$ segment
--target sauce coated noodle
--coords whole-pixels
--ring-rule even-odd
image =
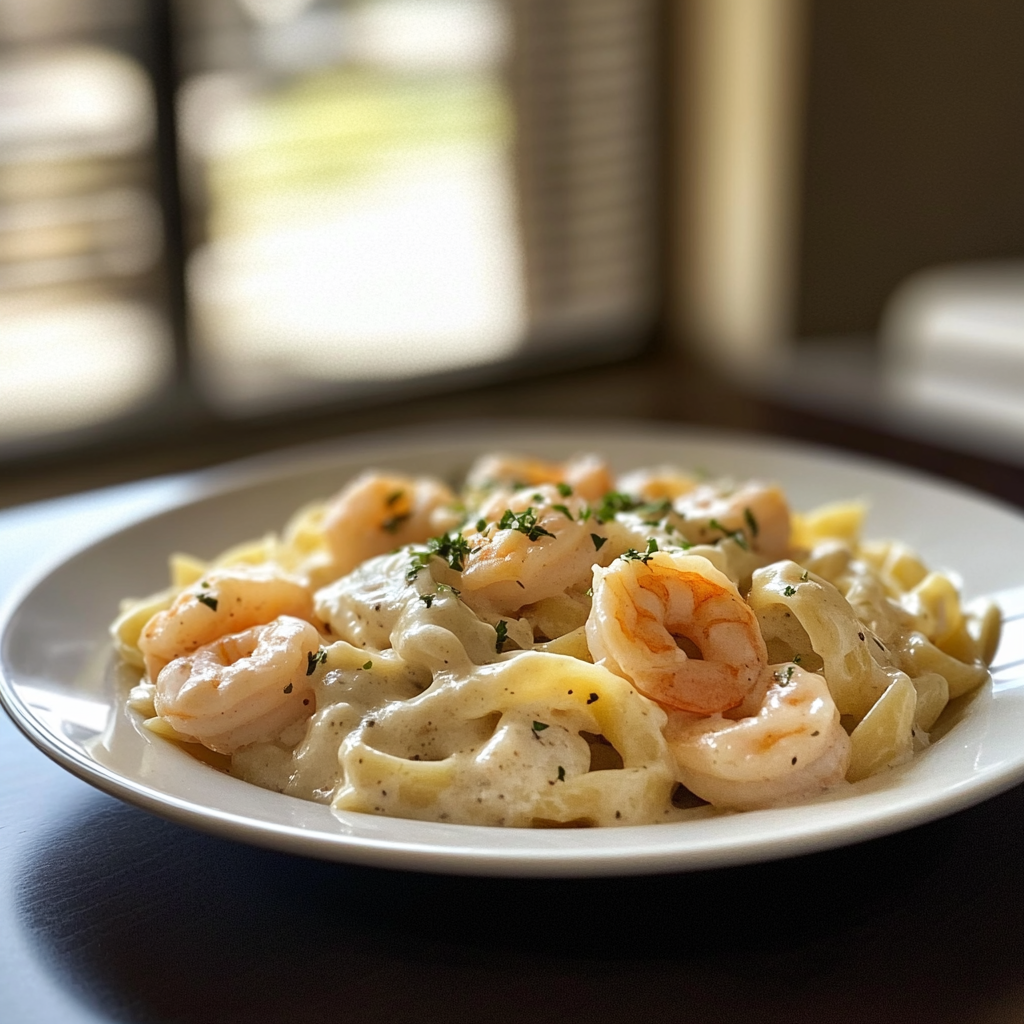
[[[537,827],[642,824],[805,801],[906,762],[925,748],[946,704],[985,683],[999,635],[1000,613],[990,602],[964,607],[953,579],[928,568],[903,543],[861,540],[864,506],[850,501],[797,515],[778,486],[761,480],[701,482],[676,466],[637,470],[618,476],[595,454],[556,463],[501,452],[478,459],[458,492],[440,481],[368,470],[328,501],[298,510],[281,533],[236,546],[209,563],[184,554],[171,557],[171,588],[143,600],[126,600],[112,628],[115,648],[143,673],[128,702],[150,729],[248,782],[350,811],[471,824]]]

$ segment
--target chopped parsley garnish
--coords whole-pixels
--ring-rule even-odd
[[[534,720],[532,724],[532,728],[535,734],[543,731],[549,728],[548,724]]]
[[[428,564],[433,554],[428,548],[418,551],[413,551],[411,564],[406,574],[406,580],[411,583],[423,568]]]
[[[657,502],[648,502],[637,505],[635,510],[643,515],[654,517],[652,522],[658,522],[674,510],[670,499],[664,499]]]
[[[475,525],[477,531],[482,533],[486,528],[487,524],[486,520],[484,518],[480,518]]]
[[[627,494],[620,492],[611,491],[603,496],[600,503],[594,510],[594,514],[599,522],[605,522],[614,518],[617,513],[633,511],[640,504]]]
[[[395,515],[384,520],[380,527],[387,532],[393,534],[397,533],[402,524],[412,516],[408,512]]]
[[[385,504],[390,508],[404,496],[404,490],[400,489],[389,494],[385,500]]]
[[[745,507],[744,512],[744,518],[750,530],[752,537],[757,537],[759,530],[758,524],[750,507]]]
[[[640,560],[644,565],[648,563],[652,555],[659,550],[658,544],[656,538],[649,538],[647,544],[645,553],[641,553],[631,548],[624,553],[620,557],[626,560]]]
[[[283,688],[283,694],[290,694],[293,690],[293,684],[289,683],[286,687]]]
[[[462,572],[464,560],[470,553],[470,547],[468,542],[461,534],[456,532],[432,539],[428,544],[428,548],[432,548],[438,554],[445,559],[453,570]]]
[[[792,661],[796,664],[800,663],[803,657],[798,653],[794,655]]]
[[[530,507],[518,514],[509,509],[504,512],[498,524],[499,529],[505,530],[510,529],[523,533],[531,541],[536,541],[542,536],[554,537],[554,534],[537,524],[537,516],[533,507]]]
[[[363,670],[368,670],[372,669],[372,664],[373,666],[372,660],[368,660],[368,661],[362,665]]]
[[[567,506],[563,504],[553,504],[551,507],[555,510],[560,512],[566,516],[570,521],[574,521],[574,516]]]
[[[205,593],[201,593],[196,595],[198,601],[212,610],[216,611],[218,607],[218,599],[210,595]]]
[[[606,543],[608,538],[592,533],[591,536],[592,541],[596,550],[600,550],[602,546]]]
[[[558,766],[558,781],[565,781],[565,770],[563,766]]]
[[[435,555],[444,559],[452,569],[459,572],[463,570],[464,560],[471,552],[468,541],[457,531],[429,539],[425,548],[413,552],[411,565],[406,574],[406,580],[410,582],[414,580],[421,570],[427,566],[431,558]]]
[[[809,574],[807,570],[804,571],[800,578],[800,582],[807,582],[809,578]]]
[[[730,538],[734,540],[739,546],[745,550],[749,550],[747,539],[742,530],[729,530],[715,518],[711,518],[708,524],[711,528],[721,531],[724,535],[723,539]]]
[[[556,486],[561,496],[568,497],[573,494],[573,490],[571,486],[564,482],[558,482]]]
[[[783,591],[783,596],[790,597],[796,594],[796,590],[792,585],[787,585]]]
[[[449,593],[456,597],[461,596],[461,591],[454,587],[443,583],[437,583],[435,588],[437,593],[419,595],[419,599],[424,603],[427,608],[430,608],[437,597]]]
[[[499,654],[507,637],[507,624],[506,620],[500,620],[495,627],[496,635],[496,650]]]
[[[312,675],[318,665],[326,663],[327,653],[325,649],[322,648],[315,652],[309,652],[307,655],[307,665],[306,676]]]

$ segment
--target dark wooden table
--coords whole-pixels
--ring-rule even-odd
[[[407,874],[324,863],[223,841],[164,821],[93,790],[48,761],[0,714],[0,1022],[83,1022],[558,1021],[885,1021],[976,1024],[1024,1020],[1024,786],[938,822],[853,847],[755,866],[666,876],[569,881],[514,881]],[[299,440],[388,425],[487,415],[653,419],[740,428],[874,453],[966,483],[1024,506],[1024,471],[1010,463],[969,456],[744,395],[718,378],[670,359],[647,358],[624,365],[481,389],[444,404],[426,398],[363,414],[226,434],[209,445],[190,438],[144,451],[124,451],[92,467],[54,464],[13,473],[0,486],[0,505],[61,494],[0,513],[0,598],[37,562],[159,503],[165,479],[126,480],[189,468]]]

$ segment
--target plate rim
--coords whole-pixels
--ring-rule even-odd
[[[522,422],[500,418],[453,421],[424,428],[398,427],[280,449],[175,476],[185,486],[170,497],[49,559],[41,559],[11,587],[0,607],[0,704],[31,743],[71,774],[108,794],[167,819],[218,836],[286,852],[367,866],[448,874],[520,877],[583,877],[638,875],[700,870],[780,859],[853,844],[920,825],[987,800],[1024,779],[1024,760],[1012,772],[991,770],[937,799],[907,807],[896,800],[889,809],[851,819],[827,831],[790,826],[766,840],[702,849],[665,841],[632,850],[586,849],[535,849],[529,853],[445,843],[437,847],[409,841],[321,833],[228,812],[183,799],[117,773],[50,731],[23,701],[7,674],[5,653],[13,623],[26,600],[69,563],[128,530],[206,500],[271,482],[276,478],[312,473],[317,465],[371,458],[374,452],[438,448],[443,443],[481,450],[495,447],[487,438],[513,425],[523,437]],[[530,424],[524,446],[543,433],[550,438],[593,437],[592,448],[609,443],[667,442],[762,449],[799,458],[842,457],[844,462],[901,483],[921,484],[982,503],[1024,522],[1020,509],[965,485],[876,457],[823,445],[743,432],[644,420],[565,425],[541,421]],[[653,830],[678,829],[688,822],[607,829],[626,836],[640,829],[654,840]],[[485,826],[447,826],[458,829],[496,831]],[[274,798],[309,802],[267,791]],[[365,815],[374,821],[406,821]],[[765,812],[743,812],[742,820]]]

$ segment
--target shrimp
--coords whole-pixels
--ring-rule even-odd
[[[504,492],[546,484],[564,483],[571,487],[574,494],[588,500],[596,500],[613,490],[613,479],[605,461],[594,454],[577,455],[562,463],[551,462],[529,457],[497,453],[483,456],[474,463],[467,476],[467,488],[472,494],[497,488]]]
[[[314,619],[312,594],[301,582],[271,566],[239,566],[213,571],[179,594],[169,608],[152,616],[143,628],[138,643],[149,681],[154,681],[169,662],[229,633],[268,623],[280,615],[289,615],[309,621]]]
[[[325,514],[323,530],[338,575],[345,575],[367,559],[409,544],[422,542],[456,525],[459,517],[453,510],[457,502],[455,494],[441,481],[426,477],[415,478],[367,471],[352,481],[332,500]]]
[[[758,687],[768,656],[756,617],[730,580],[702,556],[660,551],[649,556],[617,559],[609,568],[594,567],[593,604],[586,625],[587,643],[598,664],[631,681],[637,690],[665,707],[705,715],[757,706],[764,689]]]
[[[154,698],[155,712],[177,732],[217,752],[228,754],[247,744],[276,740],[286,728],[315,712],[315,694],[308,670],[320,648],[320,634],[310,623],[290,616],[281,616],[269,623],[224,636],[166,664],[157,677]]]
[[[710,543],[732,535],[743,546],[771,561],[786,557],[789,549],[790,531],[790,512],[783,491],[776,486],[752,481],[733,491],[716,484],[701,485],[675,499],[673,524],[691,544]]]
[[[697,480],[672,466],[657,467],[634,470],[620,477],[617,482],[617,490],[643,502],[653,503],[666,500],[673,500],[693,490],[697,485]]]
[[[565,497],[551,484],[519,491],[500,504],[504,511],[500,518],[482,519],[462,533],[469,550],[457,585],[465,602],[479,611],[488,610],[505,616],[529,604],[561,595],[574,588],[584,589],[604,538],[597,533],[601,526],[585,516],[586,503],[579,497]]]
[[[773,665],[765,672],[771,682],[756,713],[733,721],[719,716],[702,719],[672,711],[664,734],[677,763],[677,778],[697,796],[722,809],[748,810],[806,800],[843,781],[851,760],[851,741],[842,725],[824,677],[791,664]]]

